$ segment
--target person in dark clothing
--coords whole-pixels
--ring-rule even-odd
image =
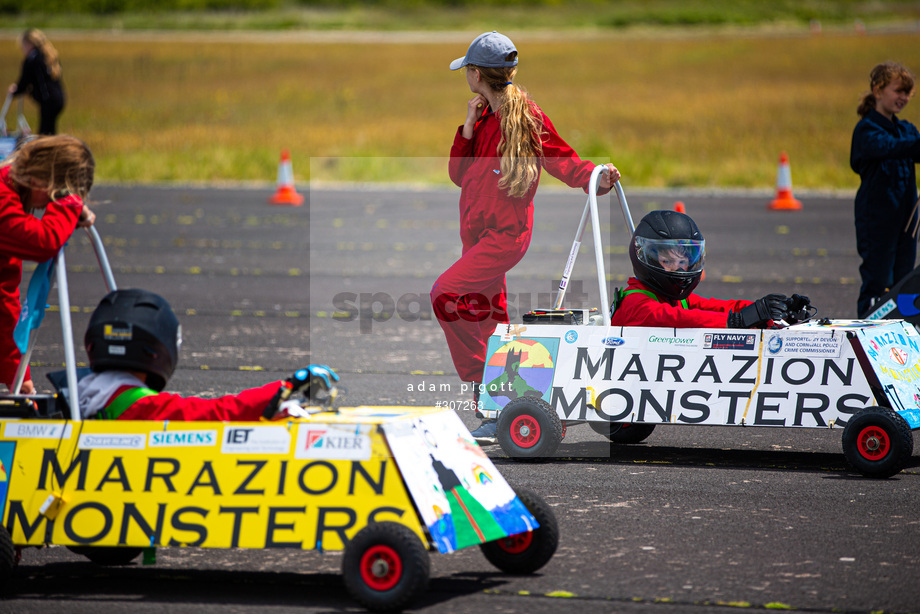
[[[38,134],[55,135],[57,120],[65,105],[65,96],[62,83],[62,71],[57,51],[42,31],[32,28],[25,31],[20,37],[20,44],[24,57],[20,78],[17,83],[11,84],[8,91],[14,96],[29,94],[39,105],[40,120]]]
[[[857,111],[861,118],[853,133],[850,158],[851,169],[860,175],[861,183],[855,198],[855,221],[857,250],[862,260],[859,270],[862,282],[857,302],[857,318],[868,316],[877,300],[913,270],[917,251],[917,190],[915,165],[920,159],[920,133],[914,125],[895,116],[906,106],[914,91],[914,75],[905,67],[892,61],[876,65],[870,73],[870,90],[863,97]]]

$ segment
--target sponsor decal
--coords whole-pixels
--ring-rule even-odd
[[[840,357],[843,335],[834,335],[823,332],[803,332],[801,333],[790,333],[783,335],[777,334],[772,336],[767,343],[767,350],[771,355],[788,356],[833,357]]]
[[[576,342],[578,338],[577,332],[573,330],[570,330],[565,333],[564,338],[567,343],[572,344]]]
[[[225,454],[286,454],[290,452],[291,436],[287,429],[283,426],[249,426],[247,427],[229,427],[224,430],[221,448],[221,452]]]
[[[0,509],[5,509],[9,485],[10,472],[12,468],[16,444],[15,442],[0,442]]]
[[[621,346],[625,343],[625,339],[618,337],[613,336],[611,337],[607,337],[602,339],[602,345],[609,347],[617,347]]]
[[[142,434],[81,434],[78,441],[78,445],[80,449],[128,449],[143,450],[146,446],[146,436]]]
[[[767,345],[767,349],[770,354],[778,354],[782,350],[783,346],[783,341],[781,335],[773,335],[769,340]]]
[[[205,447],[217,445],[218,437],[217,429],[202,430],[164,431],[154,431],[149,434],[148,447]]]
[[[295,454],[296,459],[319,458],[341,460],[369,460],[371,456],[371,439],[367,432],[367,428],[353,426],[344,428],[333,425],[317,424],[303,424],[299,426]]]
[[[882,305],[876,309],[873,313],[868,316],[868,319],[884,319],[886,315],[894,311],[897,306],[893,299],[889,299]]]
[[[72,424],[53,423],[17,422],[7,422],[4,424],[3,435],[5,438],[16,439],[69,439],[72,434]]]
[[[107,324],[104,326],[103,335],[105,340],[114,341],[130,341],[132,338],[132,325],[127,323],[118,325],[112,324]]]
[[[660,345],[660,346],[673,347],[694,348],[698,347],[699,340],[695,337],[668,337],[653,335],[648,338],[648,343],[653,346]]]
[[[753,350],[756,344],[757,334],[733,333],[704,333],[703,347],[706,349],[721,350]]]

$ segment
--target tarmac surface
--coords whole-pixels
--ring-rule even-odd
[[[504,576],[475,549],[433,556],[431,585],[413,612],[725,612],[741,608],[825,612],[920,612],[920,459],[915,454],[908,468],[889,480],[866,480],[847,468],[840,447],[841,430],[664,426],[636,446],[614,446],[585,426],[571,427],[554,458],[538,465],[509,460],[496,445],[485,449],[509,483],[537,490],[554,508],[562,533],[556,557],[533,576]],[[450,405],[461,410],[471,397],[455,375],[441,330],[431,317],[427,295],[433,282],[460,254],[457,189],[313,188],[302,207],[268,206],[272,189],[100,186],[93,192],[97,222],[119,287],[143,287],[169,299],[183,324],[182,360],[167,389],[188,395],[215,396],[278,379],[311,362],[328,363],[342,376],[346,405]],[[26,549],[17,572],[16,594],[0,602],[0,612],[228,612],[270,608],[273,613],[357,610],[340,580],[341,555],[309,552],[159,548],[156,565],[100,568],[63,548]],[[635,222],[648,210],[683,204],[707,237],[706,277],[696,292],[707,296],[757,298],[770,292],[807,294],[822,317],[854,318],[858,279],[851,195],[799,194],[802,211],[768,211],[772,194],[630,190],[626,192]],[[527,256],[508,276],[512,322],[531,307],[550,305],[586,199],[580,191],[545,189],[537,196],[534,238]],[[90,243],[81,233],[66,250],[73,327],[79,349],[89,314],[106,291]],[[624,251],[628,236],[616,199],[600,200],[609,288],[624,286],[631,269]],[[63,350],[57,296],[53,294],[32,362],[35,383],[46,389],[45,373],[62,368]],[[576,264],[567,305],[600,307],[590,229]],[[470,411],[459,411],[468,427],[479,423]]]

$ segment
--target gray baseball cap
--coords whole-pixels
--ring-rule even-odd
[[[452,61],[450,65],[450,70],[457,70],[469,64],[484,67],[509,67],[516,66],[518,62],[516,48],[509,38],[495,31],[478,35],[471,44],[465,56]],[[511,53],[515,54],[511,60],[506,59]]]

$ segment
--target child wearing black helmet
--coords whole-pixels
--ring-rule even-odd
[[[314,395],[321,389],[329,391],[340,378],[329,368],[322,365],[312,365],[298,371],[288,380],[276,381],[232,395],[209,399],[182,396],[162,391],[176,367],[181,339],[181,326],[167,301],[158,295],[144,289],[115,290],[104,297],[91,316],[84,342],[93,373],[78,380],[78,392],[81,415],[85,418],[133,420],[189,420],[254,421],[275,416],[282,402],[293,392],[306,391]]]
[[[705,252],[705,239],[695,223],[689,216],[679,212],[665,210],[649,212],[637,225],[628,251],[636,277],[630,278],[626,289],[618,291],[612,311],[611,324],[615,326],[637,326],[691,328],[764,328],[801,310],[808,304],[808,299],[795,294],[791,299],[779,294],[770,294],[756,301],[705,298],[693,293],[702,276]]]

